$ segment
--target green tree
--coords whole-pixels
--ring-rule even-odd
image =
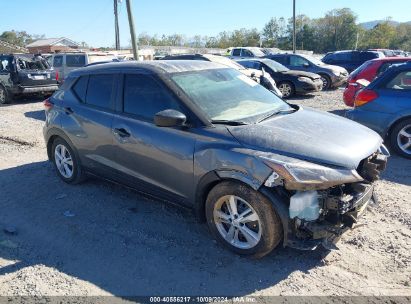
[[[274,47],[277,45],[277,41],[280,33],[280,26],[277,20],[277,18],[271,18],[268,23],[266,23],[262,31],[262,41],[264,46],[269,47]]]

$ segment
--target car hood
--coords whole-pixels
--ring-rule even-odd
[[[357,168],[361,160],[369,156],[378,150],[382,143],[382,138],[375,132],[368,128],[357,123],[342,117],[308,108],[301,108],[297,111],[290,114],[280,114],[260,123],[241,126],[232,126],[228,127],[231,134],[244,146],[255,150],[271,152],[317,163],[353,169]]]
[[[317,74],[313,73],[304,71],[294,70],[288,70],[288,71],[281,72],[286,75],[290,75],[298,77],[307,77],[311,79],[318,79],[321,77]]]

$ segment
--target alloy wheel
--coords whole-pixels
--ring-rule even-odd
[[[280,84],[278,88],[283,95],[284,98],[289,97],[291,95],[292,91],[292,87],[287,83],[282,83],[284,84]]]
[[[322,88],[322,90],[326,90],[328,87],[328,79],[323,76],[321,76],[321,79],[323,83]]]
[[[403,127],[400,131],[397,136],[397,143],[399,148],[405,153],[411,155],[411,124]]]
[[[227,195],[219,198],[214,207],[213,213],[214,221],[218,231],[225,241],[237,248],[242,249],[249,249],[254,247],[260,242],[262,229],[260,219],[258,215],[248,202],[237,196],[231,195]]]
[[[56,165],[59,172],[63,177],[68,179],[72,177],[73,175],[73,162],[72,157],[68,149],[62,144],[58,144],[55,148],[54,154],[55,162]]]

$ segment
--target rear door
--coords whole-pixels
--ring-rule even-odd
[[[61,120],[62,128],[69,137],[78,151],[82,165],[92,171],[107,176],[112,177],[113,149],[112,151],[113,138],[111,130],[114,114],[114,99],[118,78],[117,74],[95,74],[90,76],[86,75],[79,77],[71,89],[65,92],[64,101],[62,105],[63,114]]]
[[[154,116],[157,112],[167,109],[177,110],[189,116],[187,111],[175,95],[158,79],[151,75],[142,73],[140,74],[125,74],[123,80],[124,85],[123,102],[120,110],[121,114],[116,116],[113,123],[114,144],[115,148],[114,153],[117,171],[123,176],[123,181],[127,182],[132,186],[174,202],[187,203],[187,197],[193,193],[193,158],[195,143],[195,135],[187,129],[168,127],[158,127],[153,123]]]

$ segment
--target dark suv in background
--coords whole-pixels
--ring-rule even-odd
[[[331,53],[326,54],[322,60],[325,64],[336,65],[344,68],[350,73],[356,69],[360,66],[366,61],[378,58],[383,58],[386,56],[382,52],[376,51],[361,51],[350,50],[346,51],[339,51]]]
[[[0,54],[0,104],[3,104],[11,102],[14,96],[19,95],[37,93],[51,93],[57,90],[58,86],[55,72],[43,57],[29,54]]]
[[[288,68],[292,70],[298,70],[305,71],[313,73],[320,75],[323,82],[323,90],[331,88],[336,88],[346,83],[348,76],[347,70],[341,67],[334,65],[329,65],[324,63],[320,60],[312,56],[305,55],[301,54],[270,54],[264,57],[268,58],[280,63]]]

